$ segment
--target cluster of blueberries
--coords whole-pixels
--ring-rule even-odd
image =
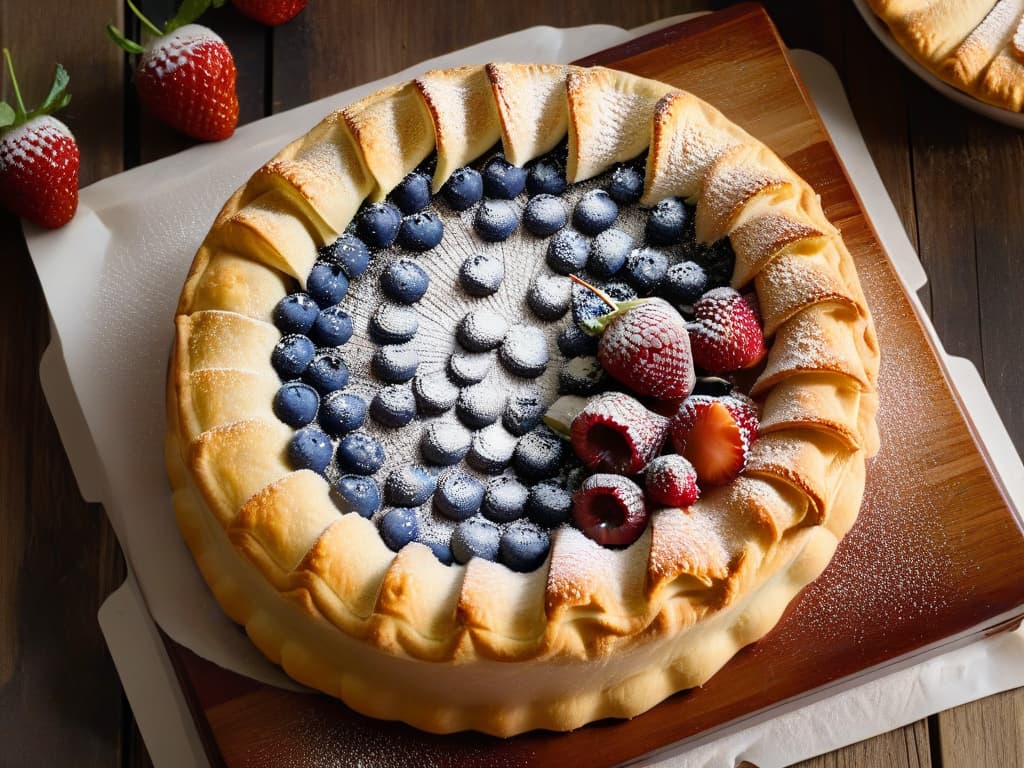
[[[465,563],[474,556],[503,563],[514,570],[531,571],[545,561],[550,545],[548,530],[570,521],[572,496],[558,476],[579,475],[579,465],[560,437],[542,424],[545,403],[537,390],[507,398],[483,383],[494,354],[511,373],[527,379],[541,375],[548,363],[547,346],[541,329],[526,324],[513,326],[489,309],[471,310],[458,325],[455,334],[463,350],[451,355],[447,371],[417,372],[419,358],[411,343],[420,322],[414,305],[429,289],[429,276],[414,256],[438,246],[444,235],[444,223],[433,210],[429,166],[409,174],[386,201],[363,206],[349,231],[321,250],[302,291],[288,295],[276,306],[273,319],[283,335],[270,360],[283,382],[273,401],[275,415],[296,430],[288,450],[291,465],[325,474],[333,460],[339,474],[331,489],[345,508],[377,520],[383,541],[396,551],[413,541],[423,541],[443,563]],[[620,206],[638,203],[643,189],[643,168],[635,163],[617,166],[602,188],[585,192],[570,212],[561,196],[566,187],[563,149],[520,169],[495,155],[479,171],[468,166],[455,171],[439,195],[456,212],[472,210],[472,228],[484,242],[503,242],[521,226],[534,237],[549,238],[545,259],[553,274],[537,277],[527,297],[528,306],[541,321],[558,321],[571,307],[573,320],[560,333],[556,342],[564,359],[559,374],[559,392],[591,396],[609,386],[596,355],[597,340],[583,332],[579,324],[611,310],[591,291],[568,280],[569,274],[583,274],[618,301],[657,293],[686,311],[709,288],[728,282],[734,259],[727,241],[700,247],[693,238],[693,211],[677,198],[663,200],[649,211],[642,246],[616,225]],[[380,286],[385,298],[371,317],[370,334],[379,345],[371,363],[382,384],[370,402],[345,390],[350,374],[339,350],[353,335],[353,320],[341,306],[351,282],[366,273],[372,254],[396,244],[410,254],[393,259],[380,273]],[[422,432],[421,451],[425,464],[407,464],[392,471],[381,485],[373,478],[386,461],[384,445],[362,429],[368,417],[387,427],[400,428],[420,415],[438,415],[454,407],[458,420],[433,420]],[[485,250],[464,260],[458,281],[469,295],[481,297],[496,293],[504,277],[504,259]],[[456,524],[449,541],[440,541],[419,509],[431,499],[434,510]],[[486,482],[455,465],[463,461],[493,478]],[[683,248],[684,259],[669,263],[668,247]],[[529,197],[521,213],[513,201],[525,191]],[[511,464],[516,475],[500,475]]]

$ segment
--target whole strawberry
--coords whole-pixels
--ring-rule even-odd
[[[108,25],[108,34],[128,53],[141,55],[136,70],[136,91],[143,106],[158,119],[186,135],[205,141],[223,140],[231,136],[237,124],[239,108],[236,90],[237,71],[232,55],[223,40],[208,28],[191,22],[208,6],[209,2],[185,2],[178,14],[162,31],[146,18],[129,2],[145,29],[155,36],[145,47],[126,39],[116,27]]]
[[[712,374],[719,374],[751,367],[760,363],[767,353],[764,337],[755,301],[749,300],[732,288],[720,287],[707,292],[694,305],[695,320],[688,325],[694,361],[699,367]]]
[[[38,108],[30,112],[25,107],[17,82],[9,50],[5,48],[3,52],[15,98],[15,107],[0,102],[0,205],[41,227],[54,228],[62,226],[72,218],[77,208],[80,153],[74,138],[67,126],[49,114],[69,104],[70,96],[66,91],[69,80],[67,73],[61,65],[57,65],[54,81],[46,98]]]
[[[698,480],[696,470],[686,458],[677,454],[669,454],[656,458],[647,465],[644,478],[645,494],[648,501],[655,505],[683,508],[690,506],[699,498]]]
[[[294,18],[307,5],[307,0],[232,0],[232,3],[240,13],[262,24],[269,26],[277,26]]]
[[[574,281],[594,291],[614,311],[585,322],[584,330],[592,334],[601,333],[598,349],[598,358],[605,371],[637,394],[659,399],[686,398],[694,388],[695,376],[689,336],[682,316],[666,301],[656,298],[617,302],[603,292],[571,275]]]

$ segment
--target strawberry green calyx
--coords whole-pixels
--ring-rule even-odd
[[[168,21],[163,29],[159,27],[144,15],[131,0],[126,0],[127,4],[142,26],[146,33],[156,37],[161,37],[194,22],[210,7],[217,8],[222,7],[227,0],[183,0],[175,16]],[[107,33],[115,43],[129,54],[141,54],[146,50],[140,43],[130,40],[113,24],[107,26]]]
[[[19,126],[34,118],[52,114],[66,106],[70,102],[71,96],[67,92],[69,81],[69,75],[62,65],[57,64],[53,83],[47,96],[37,108],[31,111],[26,109],[16,77],[11,56],[9,49],[3,48],[3,54],[10,77],[15,99],[15,107],[11,106],[5,102],[0,103],[0,132]]]
[[[607,326],[616,318],[634,308],[651,300],[647,298],[635,299],[620,302],[615,300],[602,290],[585,281],[574,274],[569,274],[570,280],[593,292],[598,298],[613,310],[609,313],[580,322],[581,330],[591,336],[598,336],[602,334]]]

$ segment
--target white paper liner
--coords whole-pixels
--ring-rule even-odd
[[[164,377],[174,305],[194,252],[224,199],[287,141],[306,132],[324,114],[377,89],[430,68],[488,61],[568,61],[680,20],[674,17],[631,32],[600,24],[572,29],[532,28],[423,63],[395,75],[243,127],[226,143],[199,146],[82,189],[79,214],[65,229],[47,232],[26,227],[27,240],[51,311],[54,335],[41,367],[44,389],[85,498],[104,503],[151,615],[175,641],[225,668],[287,689],[298,687],[259,654],[240,630],[222,614],[205,587],[175,527],[162,458]],[[1018,632],[980,643],[747,729],[662,763],[666,765],[728,765],[747,758],[762,766],[781,765],[862,739],[960,703],[1024,683],[1023,640]],[[902,278],[912,290],[924,285],[924,275],[866,151],[834,72],[824,60],[803,51],[793,54]],[[166,707],[130,695],[139,689],[137,675],[153,667],[130,662],[131,645],[122,639],[147,623],[148,617],[118,620],[143,603],[120,592],[101,620],[125,684],[148,744],[167,736]],[[960,391],[975,394],[973,416],[1018,503],[1024,489],[1024,470],[983,388],[972,381]],[[954,375],[979,377],[969,363],[950,364]],[[148,654],[167,663],[161,649],[154,647]]]

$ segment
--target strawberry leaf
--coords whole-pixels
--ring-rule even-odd
[[[16,116],[15,110],[5,102],[0,102],[0,129],[6,128],[10,126],[15,122]]]
[[[120,30],[113,25],[108,25],[107,28],[108,35],[125,51],[130,54],[143,54],[145,49],[137,43],[126,38]]]
[[[165,34],[173,31],[181,27],[196,21],[211,5],[211,0],[183,0],[176,15],[167,24],[165,28]]]
[[[51,114],[67,105],[70,100],[70,95],[66,93],[69,82],[69,75],[63,66],[57,63],[54,79],[49,93],[41,105],[32,112],[32,116],[45,115]]]

